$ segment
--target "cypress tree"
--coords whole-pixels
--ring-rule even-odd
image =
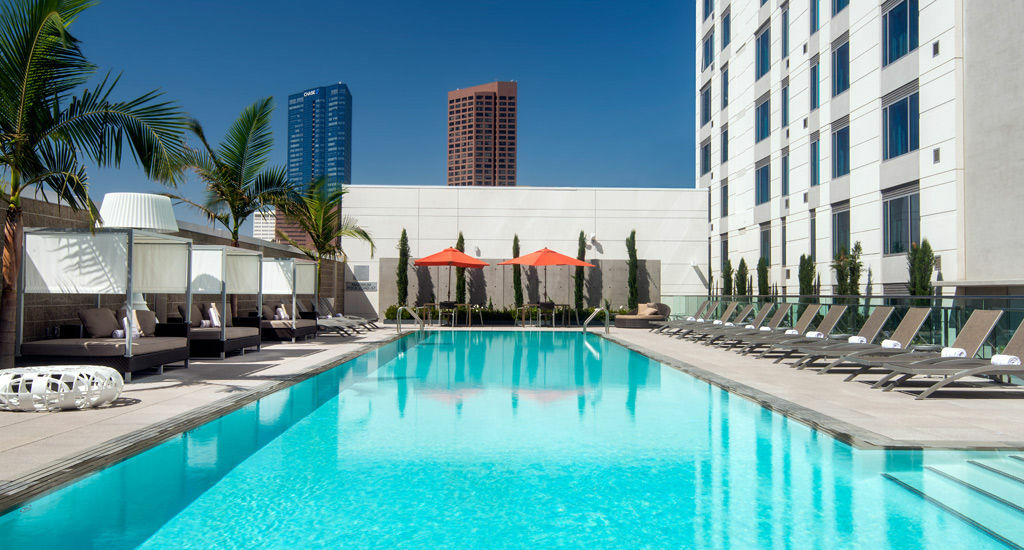
[[[512,266],[513,270],[512,274],[514,295],[514,301],[516,308],[522,307],[524,302],[523,297],[523,293],[521,279],[521,266],[517,264]],[[520,253],[519,239],[517,234],[514,236],[512,248],[512,257],[515,258],[519,257]]]
[[[815,264],[812,258],[807,255],[801,255],[799,263],[798,277],[799,285],[799,295],[809,297],[814,294]]]
[[[919,246],[912,243],[907,259],[908,265],[908,291],[911,296],[933,296],[934,288],[931,281],[935,262],[934,253],[929,242],[926,238]]]
[[[771,292],[768,280],[769,272],[768,258],[761,257],[758,262],[757,268],[758,286],[758,295],[762,297],[767,297]]]
[[[397,296],[398,304],[401,306],[407,305],[408,293],[408,267],[410,252],[406,229],[403,228],[398,245],[398,264],[396,268],[396,276]]]
[[[466,302],[465,268],[456,267],[456,303],[461,304]],[[460,230],[455,248],[462,252],[466,251],[465,250],[464,236]]]
[[[628,265],[628,308],[632,310],[637,308],[639,299],[638,286],[638,262],[636,248],[636,232],[634,229],[626,240],[626,244],[628,256],[627,267]]]
[[[722,271],[723,286],[722,291],[722,297],[733,295],[733,279],[734,271],[732,267],[731,262],[727,257],[723,262]]]
[[[745,259],[741,258],[740,262],[737,268],[735,277],[736,295],[740,296],[744,296],[748,294],[748,289],[749,271]]]
[[[583,310],[584,292],[584,268],[580,266],[575,267],[574,306],[577,311]],[[581,261],[585,261],[586,243],[584,231],[580,231],[578,242],[578,250],[577,259]]]

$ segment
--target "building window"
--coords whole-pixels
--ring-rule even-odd
[[[731,11],[727,11],[722,15],[721,30],[721,46],[723,50],[731,41]]]
[[[832,0],[832,10],[833,15],[837,14],[848,6],[850,0]]]
[[[834,258],[840,254],[840,252],[847,253],[850,251],[850,212],[848,207],[840,210],[834,211],[832,218],[833,246],[832,253]]]
[[[783,266],[787,265],[787,235],[786,218],[782,217],[780,220],[780,264]]]
[[[702,87],[701,94],[700,113],[702,126],[710,122],[711,118],[711,96],[710,83]]]
[[[810,170],[810,186],[816,186],[820,185],[820,141],[816,136],[810,144],[810,156],[809,160]]]
[[[837,178],[849,174],[850,170],[850,150],[849,125],[833,132],[832,137],[832,177]]]
[[[787,150],[781,158],[781,193],[784,197],[789,194],[789,155]]]
[[[769,137],[771,132],[770,119],[770,99],[766,98],[757,105],[756,112],[756,138],[755,142],[759,142]]]
[[[908,252],[912,243],[918,243],[920,231],[919,194],[913,193],[889,199],[883,202],[883,254],[902,254]]]
[[[781,126],[785,127],[789,125],[789,89],[788,82],[781,88]]]
[[[757,36],[756,41],[756,80],[768,73],[770,66],[770,26],[766,26]]]
[[[710,140],[706,140],[701,146],[701,174],[702,176],[710,172],[711,168],[711,147]]]
[[[721,151],[720,162],[725,164],[728,160],[728,128],[724,127],[721,132],[721,138],[720,149]]]
[[[724,271],[725,263],[729,256],[729,250],[727,234],[720,234],[720,270]]]
[[[708,68],[713,63],[714,55],[714,33],[713,30],[705,37],[703,44],[703,53],[702,70]]]
[[[820,66],[818,61],[816,58],[811,65],[809,74],[810,76],[809,90],[810,96],[810,110],[814,110],[818,108],[820,104],[820,77],[819,72]]]
[[[728,68],[723,68],[721,78],[722,94],[721,103],[721,107],[724,108],[728,105],[729,89],[729,73]]]
[[[903,0],[883,15],[883,36],[882,40],[883,52],[883,65],[887,65],[897,60],[918,47],[918,0]]]
[[[919,133],[919,115],[918,94],[916,92],[883,108],[883,145],[884,159],[890,159],[918,149]]]
[[[768,264],[771,265],[771,239],[770,224],[766,223],[760,226],[760,258],[765,259]]]
[[[817,222],[815,209],[811,209],[809,212],[809,228],[810,250],[810,256],[813,262],[817,260],[816,253],[817,230],[816,223]]]
[[[728,185],[727,180],[723,180],[720,189],[720,217],[728,217]]]
[[[810,0],[810,32],[812,35],[820,29],[820,0]]]
[[[714,0],[704,0],[703,7],[703,21],[710,17],[714,10]]]
[[[783,10],[781,16],[781,48],[782,52],[781,55],[782,59],[786,59],[789,54],[789,10],[788,5]]]
[[[755,203],[759,205],[768,202],[770,199],[771,194],[770,185],[770,163],[765,162],[764,165],[756,170],[755,193]]]
[[[845,42],[832,52],[832,95],[836,96],[848,89],[850,85],[850,75],[849,42]]]

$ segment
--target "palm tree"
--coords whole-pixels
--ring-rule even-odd
[[[206,187],[206,198],[204,202],[196,202],[179,195],[167,193],[173,199],[196,208],[211,221],[222,225],[231,233],[231,246],[238,246],[241,225],[255,212],[271,205],[287,202],[296,198],[293,186],[287,181],[284,167],[267,166],[273,145],[271,122],[274,101],[269,97],[257,101],[243,110],[217,148],[211,147],[199,122],[193,119],[189,123],[190,128],[201,144],[200,148],[186,147],[183,156],[184,167],[194,172]]]
[[[119,166],[123,153],[132,156],[150,179],[173,182],[178,178],[177,159],[182,151],[187,118],[178,106],[160,99],[161,93],[154,91],[124,102],[111,99],[119,78],[104,77],[95,87],[82,89],[97,69],[83,55],[79,41],[68,32],[74,20],[95,2],[89,0],[7,0],[0,7],[0,173],[3,177],[1,191],[7,202],[3,233],[3,281],[0,296],[0,369],[14,365],[17,284],[21,264],[23,225],[21,198],[27,192],[38,191],[46,201],[48,192],[73,210],[86,210],[94,222],[99,214],[90,197],[84,158],[101,166]]]
[[[320,287],[322,260],[346,256],[339,240],[344,237],[350,237],[366,242],[370,245],[371,257],[375,251],[375,246],[370,234],[353,219],[341,216],[341,207],[343,195],[349,191],[344,187],[333,188],[322,178],[311,183],[305,193],[301,194],[298,200],[281,202],[277,205],[279,210],[298,225],[310,237],[311,245],[298,242],[282,232],[277,232],[278,237],[299,249],[307,256],[316,262],[317,276],[317,292]]]

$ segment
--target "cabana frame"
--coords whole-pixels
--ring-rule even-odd
[[[315,261],[296,258],[262,258],[263,265],[261,271],[261,305],[263,295],[271,294],[280,295],[289,295],[291,299],[291,341],[295,342],[297,336],[304,336],[298,325],[299,314],[297,310],[297,295],[310,295],[316,304],[318,300],[318,277]],[[266,326],[261,323],[262,330],[269,330],[279,337],[274,328]],[[315,317],[311,332],[314,336],[316,332]],[[262,317],[262,306],[258,312],[257,317]],[[273,319],[263,319],[263,321],[270,323]]]
[[[188,368],[188,331],[171,335],[185,340],[184,349],[168,349],[139,355],[133,352],[134,343],[131,333],[136,329],[134,316],[129,313],[138,308],[134,300],[134,293],[165,294],[190,293],[189,277],[192,243],[190,239],[142,230],[126,228],[74,229],[68,228],[26,228],[23,234],[21,266],[17,299],[16,356],[23,358],[25,294],[96,294],[98,308],[101,295],[124,295],[127,323],[123,356],[89,356],[89,363],[107,364],[123,372],[129,381],[133,371],[154,367],[162,369],[164,364],[180,361]],[[31,354],[31,362],[54,364],[82,363],[83,359],[79,356]],[[184,268],[179,277],[172,268],[175,263]],[[158,327],[158,332],[171,330],[165,327]]]
[[[222,315],[219,340],[215,341],[196,338],[191,338],[190,347],[193,355],[213,356],[218,355],[222,360],[229,351],[240,351],[243,355],[247,347],[254,347],[258,350],[261,346],[260,331],[257,327],[255,336],[228,338],[228,317],[232,317],[237,313],[228,309],[228,295],[249,294],[257,294],[257,310],[262,309],[262,284],[263,254],[258,251],[220,245],[193,245],[190,256],[190,283],[184,310],[184,324],[191,325],[192,299],[194,294],[219,294],[220,300],[219,308]],[[241,272],[239,268],[245,269],[252,266],[236,266],[234,262],[249,263],[246,259],[252,259],[256,272],[255,278],[249,281],[231,276],[233,269],[236,276]]]

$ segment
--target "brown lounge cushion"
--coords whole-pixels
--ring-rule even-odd
[[[125,338],[105,338],[55,339],[38,340],[22,344],[22,355],[100,357],[123,356],[125,352]],[[157,352],[187,348],[187,342],[186,338],[166,337],[146,337],[133,340],[132,355],[137,356]]]
[[[221,329],[217,327],[207,327],[207,328],[190,329],[190,338],[193,340],[220,340]],[[226,327],[225,336],[227,340],[238,338],[243,338],[258,335],[259,329],[252,327]]]
[[[112,335],[113,331],[121,329],[122,327],[118,319],[114,316],[114,312],[107,308],[94,308],[94,309],[79,310],[78,315],[83,325],[85,334],[92,338],[108,338]]]
[[[646,304],[642,304],[638,307],[637,316],[655,316],[659,315],[657,307],[653,304],[648,303]]]

